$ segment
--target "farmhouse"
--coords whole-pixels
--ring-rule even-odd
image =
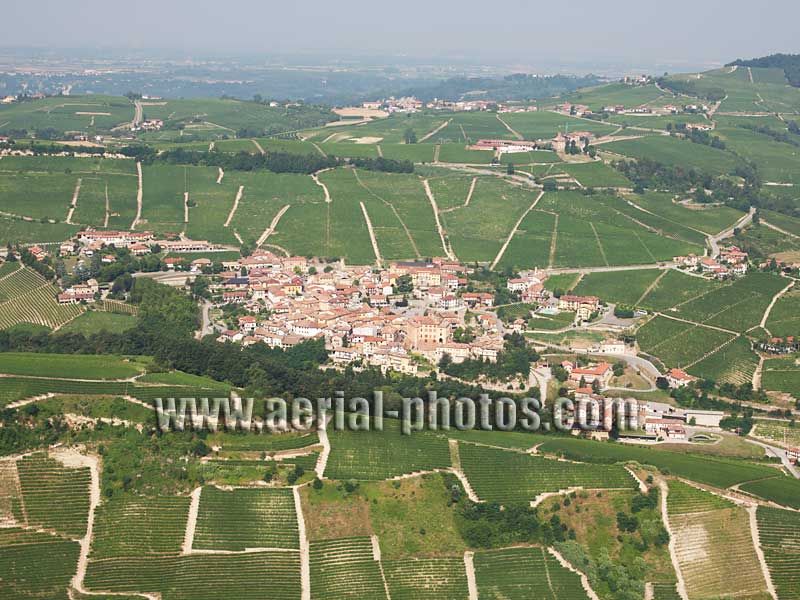
[[[673,367],[666,375],[666,379],[671,389],[672,388],[679,388],[684,387],[697,379],[691,376],[679,369]]]
[[[685,428],[678,420],[670,419],[646,418],[644,424],[644,428],[647,433],[651,433],[670,440],[682,440],[686,439],[686,432]]]
[[[576,312],[576,318],[583,320],[587,320],[599,309],[599,298],[592,296],[587,297],[572,295],[563,295],[558,300],[558,308],[559,310]]]
[[[796,447],[786,449],[787,457],[792,464],[798,464],[800,461],[800,448]]]
[[[588,367],[573,367],[569,373],[569,381],[578,382],[582,380],[587,384],[592,384],[597,380],[601,387],[607,387],[613,373],[612,369],[610,364],[604,362]]]
[[[686,125],[686,131],[696,131],[705,132],[713,130],[713,126],[709,123],[691,123]]]

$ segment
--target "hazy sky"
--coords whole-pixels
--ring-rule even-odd
[[[170,49],[207,53],[236,51],[261,52],[329,51],[332,55],[374,53],[384,55],[400,53],[424,57],[459,55],[471,58],[509,56],[528,62],[540,58],[619,60],[647,62],[710,62],[752,57],[777,51],[800,52],[800,2],[796,0],[769,0],[761,4],[750,0],[592,1],[484,0],[402,0],[397,2],[352,0],[139,0],[124,3],[113,0],[1,0],[0,9],[4,23],[0,45],[97,46]]]

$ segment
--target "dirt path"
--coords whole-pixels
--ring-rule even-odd
[[[780,291],[774,295],[770,303],[766,309],[764,313],[760,322],[760,327],[767,331],[771,336],[771,332],[767,329],[766,324],[770,314],[774,306],[779,299],[794,286],[796,280],[791,280],[789,284],[784,288]]]
[[[747,67],[748,75],[749,80],[750,84],[754,84],[753,74],[752,71],[751,67]]]
[[[383,153],[380,144],[379,144],[375,146],[379,157],[383,158]]]
[[[449,119],[419,139],[418,143],[424,142],[429,139],[448,126],[453,119]]]
[[[757,505],[747,506],[747,511],[749,519],[749,525],[752,539],[756,554],[758,558],[762,573],[766,583],[768,593],[774,600],[778,600],[777,592],[772,581],[762,548],[761,547],[756,515]]]
[[[184,538],[181,549],[181,554],[188,554],[192,553],[193,540],[194,538],[199,510],[199,506],[202,488],[198,487],[191,492],[191,500],[187,517],[187,523]]]
[[[257,140],[253,139],[252,138],[252,142],[260,154],[264,155],[266,153],[265,152],[263,148]]]
[[[761,218],[760,223],[778,232],[791,237],[796,238],[800,238],[800,236],[785,230],[766,221]]]
[[[315,142],[311,142],[311,143],[314,147],[323,157],[327,157],[327,155],[321,147]]]
[[[315,468],[317,478],[324,479],[324,473],[331,450],[331,445],[327,433],[327,423],[324,427],[319,427],[317,431],[319,440],[323,447],[323,449],[318,458]]]
[[[292,488],[298,525],[300,545],[300,561],[301,583],[301,600],[311,600],[310,556],[310,547],[306,532],[306,528],[302,510],[302,506],[299,491],[299,485]]]
[[[244,242],[238,231],[234,230],[233,233],[234,237],[236,238],[240,245],[244,245]]]
[[[759,362],[753,374],[752,382],[752,386],[754,390],[759,390],[761,387],[763,368],[764,356],[759,357]]]
[[[641,303],[648,294],[658,285],[662,278],[666,275],[668,271],[664,270],[657,276],[655,280],[651,283],[640,297],[635,304],[637,307]]]
[[[184,224],[188,224],[189,220],[189,195],[188,191],[184,193]],[[185,227],[184,230],[185,232]]]
[[[478,178],[477,177],[473,177],[465,202],[463,206],[466,207],[468,206],[470,202],[474,192]]]
[[[72,218],[77,206],[78,199],[81,187],[82,179],[78,178],[75,189],[73,195],[70,208],[65,222],[68,224],[72,224]]]
[[[676,543],[674,533],[671,528],[668,517],[667,504],[667,499],[669,491],[667,484],[663,480],[659,480],[661,513],[663,524],[670,536],[668,545],[670,556],[677,579],[676,589],[682,600],[689,600],[684,579],[681,571],[676,549]]]
[[[214,150],[215,146],[215,142],[213,141],[211,141],[208,148],[208,152],[212,152]]]
[[[359,202],[367,226],[377,265],[381,267],[383,263],[379,248],[372,224],[366,208],[363,202]]]
[[[524,219],[535,207],[543,196],[545,191],[541,191],[531,204],[518,219],[503,245],[489,268],[493,270],[502,258],[513,237]]]
[[[593,222],[590,221],[590,225],[592,229],[601,255],[606,265],[606,266],[610,266],[603,247],[595,226]]]
[[[441,146],[440,144],[436,144],[434,152],[433,162],[436,163],[434,164],[439,163],[439,157]]]
[[[464,553],[464,562],[467,580],[469,600],[478,600],[479,598],[474,566],[474,552],[468,551]]]
[[[324,171],[320,171],[320,172],[312,174],[311,176],[315,183],[322,188],[325,198],[325,202],[329,204],[332,200],[328,187],[319,179],[318,175]]]
[[[105,188],[105,215],[103,228],[108,228],[109,221],[110,217],[110,203],[108,191],[108,186],[106,183]]]
[[[523,140],[524,138],[520,133],[515,130],[501,117],[499,113],[495,113],[498,120],[507,130],[519,140]]]
[[[404,230],[417,258],[421,258],[421,255],[413,238],[407,226],[400,216],[393,204],[389,202],[371,190],[363,183],[358,175],[358,173],[354,168],[353,172],[359,185],[374,197],[382,202],[391,209],[393,213]]]
[[[222,181],[224,176],[224,172],[222,168],[220,167],[218,167],[218,177],[216,181],[217,184],[221,184]]]
[[[141,163],[137,161],[138,186],[137,195],[137,212],[133,222],[130,227],[131,232],[134,230],[141,219],[142,211],[143,187],[143,180]]]
[[[555,217],[553,231],[551,239],[550,252],[549,250],[548,268],[552,268],[554,264],[555,260],[555,255],[557,244],[558,232],[558,228],[559,214],[556,212]]]
[[[427,196],[431,204],[435,219],[437,229],[441,242],[443,250],[449,260],[456,261],[457,259],[450,245],[448,237],[440,221],[439,210],[434,196],[430,188],[428,179],[424,179],[423,184]]]
[[[592,589],[587,577],[583,572],[577,569],[570,563],[557,551],[553,547],[548,547],[547,550],[561,565],[563,567],[570,571],[579,575],[580,577],[582,586],[585,591],[591,600],[600,600],[594,590]]]
[[[229,227],[231,221],[235,214],[242,196],[244,188],[241,184],[235,197],[233,206],[224,224],[224,227]]]
[[[73,450],[62,449],[51,455],[68,467],[88,467],[90,471],[90,502],[85,535],[79,541],[80,550],[76,572],[71,581],[71,586],[80,593],[87,593],[84,587],[84,580],[88,565],[88,560],[94,526],[95,512],[101,498],[98,462],[97,458],[91,455],[83,455]]]
[[[279,211],[273,219],[269,226],[262,234],[257,241],[257,247],[260,247],[274,232],[281,218],[291,206],[287,204]]]

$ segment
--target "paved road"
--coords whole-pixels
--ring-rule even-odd
[[[789,461],[786,451],[782,448],[770,445],[763,442],[748,438],[745,438],[746,441],[763,448],[769,453],[779,458],[786,469],[796,478],[800,479],[800,470]]]

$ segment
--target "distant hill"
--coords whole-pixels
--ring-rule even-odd
[[[738,66],[760,68],[779,68],[784,70],[788,82],[794,87],[800,87],[800,54],[775,54],[764,57],[747,60],[738,59],[725,66]]]

